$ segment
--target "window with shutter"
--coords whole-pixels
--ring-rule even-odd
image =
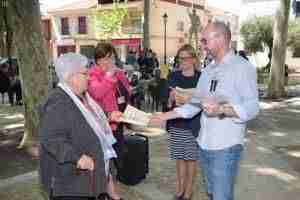
[[[86,18],[85,16],[81,16],[79,17],[78,18],[78,33],[81,34],[86,34],[87,32],[87,27]]]
[[[69,35],[69,21],[67,17],[63,17],[62,19],[61,17],[61,34],[64,35]]]

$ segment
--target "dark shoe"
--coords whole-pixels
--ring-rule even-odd
[[[107,194],[103,193],[104,194],[100,194],[97,199],[98,200],[107,200]]]
[[[174,195],[173,200],[182,200],[183,196],[182,195],[180,196]]]
[[[116,199],[112,198],[109,194],[105,194],[108,196],[106,196],[107,200],[125,200],[122,198]]]

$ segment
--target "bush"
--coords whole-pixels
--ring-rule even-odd
[[[257,80],[258,84],[266,84],[268,80],[269,74],[270,73],[265,72],[265,69],[263,68],[257,68]]]

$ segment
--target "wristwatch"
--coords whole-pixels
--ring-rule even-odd
[[[222,111],[218,116],[219,119],[224,119],[226,116],[225,112],[224,107],[222,104],[220,107],[221,112]]]

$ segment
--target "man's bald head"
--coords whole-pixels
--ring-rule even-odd
[[[201,41],[203,50],[214,57],[214,59],[221,61],[222,59],[225,55],[230,49],[231,38],[231,34],[230,30],[226,24],[222,22],[216,21],[209,24],[208,24],[202,33],[202,37]]]
[[[211,32],[215,32],[223,36],[225,40],[226,43],[229,44],[230,44],[231,38],[231,32],[229,27],[223,22],[218,21],[214,21],[207,25],[206,30],[207,31]]]

